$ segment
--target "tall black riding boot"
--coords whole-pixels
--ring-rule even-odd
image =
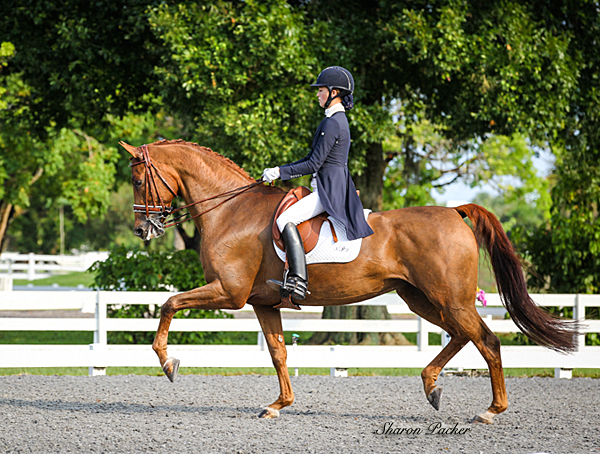
[[[280,294],[283,298],[287,298],[290,294],[294,299],[301,300],[305,299],[308,282],[308,275],[305,252],[301,237],[295,224],[290,222],[283,228],[282,237],[285,247],[289,269],[284,273],[283,282],[268,279],[267,283],[273,288],[279,288]]]

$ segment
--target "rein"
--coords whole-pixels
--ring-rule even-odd
[[[174,226],[195,218],[199,217],[206,213],[215,209],[232,199],[254,187],[263,184],[262,180],[246,185],[224,193],[198,201],[189,204],[178,208],[172,209],[170,215],[186,208],[197,205],[204,202],[212,200],[232,194],[232,195],[218,204],[193,216],[188,212],[178,217],[173,219],[173,221],[179,221],[165,225],[165,228]],[[190,217],[183,218],[188,215]],[[178,220],[182,218],[185,219]]]
[[[215,209],[250,189],[259,185],[263,184],[262,178],[259,180],[246,186],[241,187],[176,208],[166,205],[160,196],[157,184],[154,177],[155,174],[172,194],[176,198],[178,196],[151,161],[148,151],[148,145],[143,145],[138,148],[142,151],[143,158],[139,161],[130,163],[130,167],[136,166],[141,164],[145,164],[145,187],[146,191],[145,200],[145,205],[134,204],[133,209],[134,213],[145,213],[147,220],[160,229],[176,226],[182,223],[196,218]],[[189,212],[190,207],[212,200],[227,196],[230,196],[216,205],[193,216]],[[177,218],[172,219],[171,223],[164,225],[163,224],[167,217],[187,208],[189,210]],[[152,187],[156,193],[159,204],[157,206]],[[151,198],[153,205],[149,205],[149,193]]]

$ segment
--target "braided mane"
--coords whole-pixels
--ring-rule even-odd
[[[203,147],[196,143],[188,142],[182,139],[177,139],[175,140],[162,140],[155,142],[149,145],[157,146],[166,145],[185,145],[198,151],[203,153],[207,153],[221,161],[228,167],[243,177],[252,181],[256,181],[247,172],[228,158],[214,151],[207,147]]]

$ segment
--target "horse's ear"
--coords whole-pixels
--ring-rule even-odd
[[[135,158],[139,158],[140,157],[140,153],[139,149],[126,143],[120,140],[119,144],[128,152]]]

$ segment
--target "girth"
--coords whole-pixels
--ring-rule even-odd
[[[335,243],[338,240],[332,223],[328,221],[328,213],[323,213],[315,217],[301,223],[297,227],[303,242],[305,253],[312,251],[315,247],[318,241],[321,228],[324,222],[329,222]],[[276,221],[279,216],[287,209],[304,197],[308,196],[312,192],[307,188],[302,186],[290,190],[284,197],[280,203],[275,213],[272,231],[273,239],[276,245],[280,250],[285,251],[284,244],[278,227]]]

